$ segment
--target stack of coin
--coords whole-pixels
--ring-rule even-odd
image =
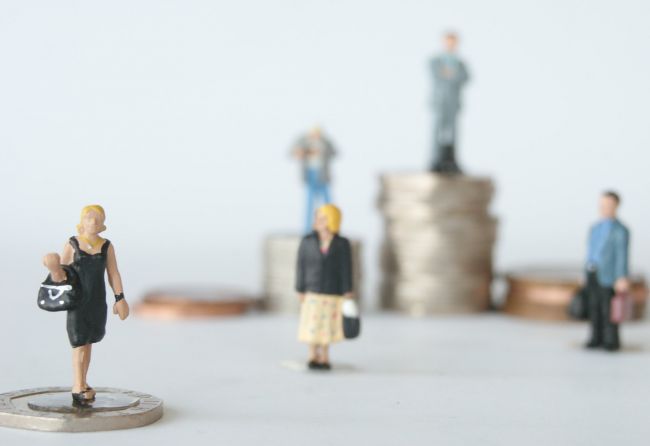
[[[381,289],[383,307],[407,312],[414,315],[478,311],[486,309],[490,302],[490,286],[492,278],[492,251],[496,236],[497,220],[489,214],[489,205],[494,192],[493,182],[489,179],[464,176],[451,176],[429,173],[413,173],[409,174],[386,174],[381,177],[381,191],[378,204],[385,220],[385,236],[382,248],[382,261],[383,282]]]
[[[301,237],[292,235],[273,235],[266,238],[264,249],[264,284],[265,296],[264,307],[269,311],[291,313],[297,313],[299,309],[299,303],[295,289],[295,277],[297,262],[297,255]],[[359,297],[360,289],[361,267],[360,263],[361,253],[361,246],[359,240],[350,240],[352,250],[353,280],[355,287],[355,295]]]

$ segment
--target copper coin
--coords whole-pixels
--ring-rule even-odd
[[[509,273],[505,276],[508,286],[508,291],[504,307],[504,311],[510,314],[536,319],[555,320],[569,320],[567,310],[572,298],[581,286],[582,273],[577,268],[539,268],[531,268]],[[632,275],[631,280],[631,295],[634,300],[633,319],[641,319],[644,314],[648,293],[647,285],[642,277]]]
[[[141,301],[135,305],[134,311],[138,316],[160,319],[178,319],[241,315],[257,303],[257,299],[240,292],[222,289],[201,288],[193,287],[173,287],[175,288],[159,289],[147,293]]]

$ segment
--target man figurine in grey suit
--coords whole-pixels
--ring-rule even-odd
[[[304,233],[311,233],[315,211],[317,207],[317,203],[328,204],[332,201],[329,188],[330,178],[330,163],[332,158],[336,155],[336,151],[329,139],[325,137],[322,131],[318,126],[314,126],[309,133],[301,137],[294,146],[292,151],[292,155],[301,162],[301,167],[303,179],[307,187],[307,197]]]
[[[620,198],[618,194],[608,190],[600,197],[600,209],[601,219],[592,226],[589,235],[586,268],[586,287],[588,295],[589,309],[589,315],[591,326],[591,339],[586,343],[586,348],[598,348],[602,347],[609,351],[617,351],[620,347],[618,324],[612,323],[610,316],[611,301],[615,293],[624,293],[629,290],[628,271],[628,257],[629,231],[617,218],[617,210],[620,203]]]
[[[456,119],[461,107],[461,90],[468,80],[468,74],[465,66],[456,53],[458,42],[458,36],[452,32],[447,32],[444,37],[445,52],[433,58],[431,62],[431,66],[434,82],[433,98],[432,102],[434,115],[434,157],[431,169],[434,172],[447,173],[452,174],[461,173],[455,159],[455,151],[457,139],[456,134]]]

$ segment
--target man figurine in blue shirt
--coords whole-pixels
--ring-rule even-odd
[[[618,194],[612,191],[607,191],[600,197],[600,209],[601,219],[591,227],[588,243],[588,253],[586,265],[586,287],[589,300],[589,315],[591,326],[591,339],[586,343],[587,348],[603,348],[609,351],[617,351],[620,347],[618,324],[612,323],[610,316],[611,301],[615,293],[624,293],[629,290],[628,271],[628,257],[629,231],[617,218],[617,210],[620,203],[620,198]]]
[[[455,160],[456,132],[456,119],[461,107],[461,91],[469,77],[465,66],[456,53],[458,42],[458,36],[452,32],[447,32],[444,37],[445,52],[432,59],[431,66],[434,82],[433,98],[432,103],[434,115],[434,158],[431,168],[433,172],[456,174],[461,172]]]

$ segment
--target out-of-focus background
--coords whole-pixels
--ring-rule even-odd
[[[99,434],[59,435],[0,429],[0,444],[31,445],[46,438],[49,444],[176,444],[189,438],[195,444],[315,445],[341,443],[431,445],[510,444],[545,445],[647,444],[650,400],[647,390],[650,337],[649,321],[622,326],[623,351],[615,355],[581,349],[588,335],[586,324],[533,321],[492,313],[417,318],[368,310],[379,309],[380,245],[385,233],[377,203],[382,173],[421,172],[431,163],[432,132],[430,58],[441,50],[442,33],[455,29],[460,35],[460,54],[471,72],[460,120],[459,162],[468,174],[493,179],[497,190],[491,211],[499,220],[494,269],[499,273],[534,265],[579,267],[585,255],[588,226],[597,219],[597,201],[602,190],[612,188],[622,195],[621,219],[631,228],[631,270],[647,275],[650,255],[648,192],[650,75],[650,4],[643,1],[409,0],[279,1],[46,1],[0,0],[0,282],[3,288],[0,316],[0,391],[69,384],[71,373],[64,315],[41,312],[34,304],[39,283],[46,277],[42,254],[61,250],[86,204],[99,203],[107,209],[106,235],[115,245],[128,301],[134,305],[148,290],[166,285],[227,286],[255,296],[263,293],[263,246],[268,235],[298,235],[303,227],[305,193],[297,163],[288,154],[296,138],[318,123],[340,152],[333,166],[333,197],[344,213],[342,233],[362,243],[363,336],[333,348],[331,375],[300,373],[308,350],[296,341],[297,316],[253,313],[246,317],[167,322],[134,316],[123,322],[110,316],[105,339],[93,351],[90,384],[147,391],[165,400],[165,418],[148,428]],[[561,301],[550,295],[560,318],[575,284],[568,284]]]
[[[460,120],[460,161],[468,173],[493,176],[498,189],[493,211],[500,219],[495,269],[540,262],[580,263],[584,257],[587,226],[595,219],[598,193],[611,187],[623,194],[621,217],[632,230],[631,262],[635,270],[645,272],[650,264],[647,201],[650,134],[647,130],[647,110],[650,99],[650,30],[646,24],[650,9],[644,1],[607,2],[461,1],[253,1],[223,2],[189,1],[88,2],[4,1],[0,4],[0,209],[0,242],[2,281],[20,291],[4,298],[16,303],[33,293],[33,284],[45,274],[39,263],[42,253],[60,249],[73,231],[82,205],[100,202],[107,209],[107,237],[114,240],[128,295],[136,296],[152,285],[171,282],[227,284],[253,292],[262,290],[261,243],[266,234],[301,231],[304,195],[297,164],[287,154],[297,136],[318,122],[341,151],[333,167],[333,196],[344,212],[343,232],[364,241],[364,300],[375,307],[381,218],[375,207],[380,172],[424,169],[430,161],[432,118],[428,103],[432,87],[427,60],[441,48],[440,35],[449,28],[460,32],[460,55],[466,60],[471,75]]]

